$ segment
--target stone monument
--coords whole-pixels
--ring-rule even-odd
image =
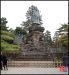
[[[44,40],[43,40],[43,31],[44,31],[44,27],[41,27],[41,17],[38,9],[37,9],[37,7],[31,6],[31,8],[32,9],[31,12],[29,12],[30,14],[28,14],[28,18],[31,21],[31,26],[29,27],[29,35],[28,38],[26,38],[27,39],[27,43],[24,43],[21,45],[21,58],[23,58],[23,61],[24,59],[30,60],[31,59],[31,60],[42,60],[42,59],[45,59],[48,56],[48,50],[47,50],[47,46],[46,43],[44,42]],[[31,14],[31,15],[30,15]]]

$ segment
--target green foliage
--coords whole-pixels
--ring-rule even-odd
[[[61,32],[68,32],[68,24],[61,24],[61,26],[58,30],[59,34]]]
[[[16,27],[15,32],[14,30],[15,34],[19,35],[18,34],[22,35],[26,35],[27,34],[25,30],[20,27]]]
[[[12,53],[18,51],[19,49],[19,45],[16,44],[16,45],[13,43],[14,39],[15,36],[12,36],[12,33],[7,31],[5,32],[6,31],[3,32],[2,30],[1,37],[1,48],[2,52]],[[6,34],[5,35],[5,33],[6,33]]]
[[[0,25],[1,31],[1,50],[2,52],[11,53],[15,52],[15,53],[19,51],[19,45],[16,44],[16,46],[13,41],[14,41],[15,37],[14,30],[13,32],[7,29],[6,24],[8,21],[7,22],[6,18],[2,18],[0,19],[1,23]]]
[[[19,51],[19,46],[18,45],[10,44],[4,41],[2,42],[1,43],[1,50],[4,52],[10,53],[14,52]]]
[[[68,24],[62,24],[60,28],[58,30],[60,31],[58,31],[60,36],[59,40],[59,44],[60,42],[64,47],[64,45],[67,46],[68,44]]]
[[[11,28],[10,27],[9,32],[13,32],[14,34],[14,30]]]
[[[0,23],[1,21],[0,25],[0,29],[3,30],[7,31],[7,27],[8,28],[6,25],[8,22],[6,18],[5,17],[1,17],[3,18],[0,18]]]
[[[60,44],[61,42],[63,46],[68,46],[68,36],[62,36],[64,37],[60,37],[59,42]]]
[[[44,38],[44,40],[47,44],[51,45],[52,43],[52,41],[50,31],[47,30],[45,33]]]
[[[1,30],[1,34],[4,35],[15,38],[14,33],[7,31],[5,31]]]
[[[26,22],[23,21],[21,25],[23,28],[23,30],[28,31],[28,30],[31,25],[31,21],[30,20],[24,21]]]
[[[15,37],[13,33],[8,31],[5,31],[1,30],[1,40],[3,40],[9,43],[12,43],[13,42]]]
[[[16,44],[15,46],[14,42],[13,44],[14,38],[8,35],[6,35],[2,34],[1,37],[1,48],[2,52],[5,52],[10,53],[11,51],[11,53],[15,52],[19,50],[19,45]],[[6,33],[7,33],[7,32],[6,31]],[[8,31],[8,33],[9,33],[9,32]]]
[[[15,39],[11,37],[6,35],[1,35],[1,39],[6,41],[9,42],[14,40]]]
[[[57,34],[59,35],[54,34],[56,35],[55,38],[54,45],[55,43],[56,47],[60,48],[64,51],[62,52],[67,52],[68,50],[68,27],[69,25],[67,24],[62,24],[60,28],[58,29]]]

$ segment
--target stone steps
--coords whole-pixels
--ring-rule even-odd
[[[27,55],[21,54],[17,55],[16,59],[15,57],[14,60],[19,61],[53,61],[54,59],[55,58],[45,55],[39,55],[41,54],[37,55],[39,54],[35,54],[29,53],[31,54],[25,54]]]
[[[52,61],[9,61],[8,64],[8,66],[15,67],[47,67],[52,68],[50,67],[55,67],[55,63]]]

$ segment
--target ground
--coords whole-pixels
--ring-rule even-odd
[[[68,74],[68,72],[61,72],[59,68],[38,68],[26,67],[9,67],[8,70],[3,70],[2,69],[1,74]]]

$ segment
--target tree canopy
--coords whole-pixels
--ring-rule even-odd
[[[57,46],[58,47],[65,49],[67,52],[68,50],[68,27],[69,25],[67,24],[61,24],[61,27],[58,29],[57,30],[55,34],[54,41],[54,42]]]
[[[14,31],[16,35],[26,35],[27,34],[25,30],[20,27],[16,27],[15,31]]]
[[[13,31],[12,33],[9,29],[8,31],[8,27],[6,25],[8,22],[6,18],[2,17],[1,19],[0,17],[1,25],[0,23],[1,31],[1,50],[2,52],[11,53],[15,53],[13,52],[17,53],[15,52],[19,51],[19,45],[15,44],[14,43],[15,36]]]
[[[44,41],[49,45],[53,44],[52,43],[51,35],[50,31],[47,30],[44,35]]]

